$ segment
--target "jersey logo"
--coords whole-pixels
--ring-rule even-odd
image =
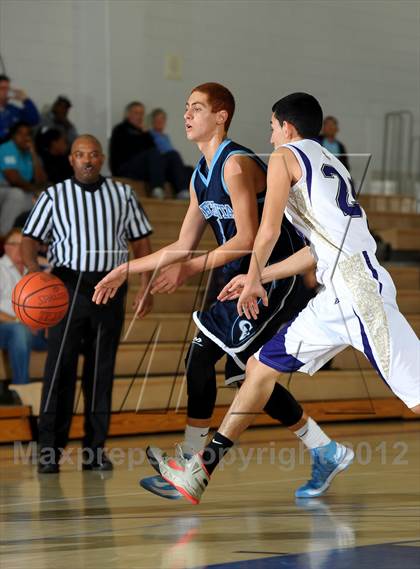
[[[198,345],[202,347],[203,345],[203,341],[201,337],[197,336],[192,340],[192,343]]]
[[[251,335],[251,331],[253,330],[253,326],[248,320],[244,320],[239,322],[239,328],[241,332],[241,337],[240,335],[239,341],[241,341]]]
[[[233,210],[231,206],[227,204],[220,204],[213,201],[205,201],[199,205],[200,209],[204,215],[205,219],[210,219],[208,218],[214,217],[218,219],[234,219],[234,214]]]
[[[362,209],[358,203],[353,181],[350,176],[346,181],[341,174],[332,166],[324,163],[321,167],[321,171],[324,177],[334,179],[338,182],[338,186],[336,200],[337,205],[344,215],[353,218],[359,218],[363,216]]]

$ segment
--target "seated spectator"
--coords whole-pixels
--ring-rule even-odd
[[[164,173],[164,165],[162,157],[155,145],[153,138],[150,132],[144,130],[144,121],[145,109],[143,104],[139,102],[133,102],[126,106],[124,121],[114,127],[111,137],[110,146],[110,169],[114,176],[126,177],[138,180],[147,181],[151,187],[151,196],[160,199],[164,197],[163,185],[165,180]]]
[[[10,83],[10,78],[3,74],[0,77],[0,144],[7,141],[10,136],[10,130],[15,123],[24,121],[31,126],[37,125],[40,119],[38,110],[32,100],[28,98],[25,92],[21,89],[11,88]],[[10,99],[15,100],[20,102],[22,106],[17,106],[8,102]]]
[[[14,124],[10,132],[11,140],[0,145],[0,236],[6,234],[11,228],[16,217],[21,213],[31,208],[33,195],[39,190],[46,181],[46,177],[40,160],[36,153],[31,135],[31,129],[28,124],[20,122]]]
[[[42,161],[47,178],[50,183],[55,184],[73,176],[73,170],[69,161],[69,148],[64,134],[59,130],[54,128],[42,127],[38,132],[36,138],[36,147]]]
[[[347,155],[347,151],[343,143],[337,140],[336,136],[339,130],[338,120],[332,116],[327,116],[324,120],[321,134],[318,140],[320,144],[339,159],[348,170],[350,170],[349,163]]]
[[[66,96],[60,95],[54,102],[49,112],[43,115],[40,128],[45,127],[58,130],[65,136],[68,148],[70,148],[75,139],[78,137],[78,133],[73,123],[68,118],[69,111],[72,106],[71,101]]]
[[[169,135],[164,132],[166,127],[167,115],[164,110],[159,108],[152,111],[151,115],[152,127],[150,132],[154,140],[155,144],[162,156],[164,161],[165,173],[166,180],[171,183],[174,188],[177,199],[189,199],[189,184],[193,171],[193,167],[185,166],[178,151],[174,148],[170,139]]]
[[[13,310],[11,299],[13,289],[22,277],[24,273],[24,266],[20,248],[22,237],[19,229],[13,228],[6,236],[4,242],[4,254],[0,259],[0,349],[7,351],[12,373],[12,384],[24,384],[29,382],[29,372],[30,354],[32,350],[46,350],[46,343],[44,331],[33,331],[18,321]]]

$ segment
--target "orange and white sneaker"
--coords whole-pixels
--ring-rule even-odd
[[[161,476],[179,492],[190,502],[195,505],[199,503],[202,495],[208,484],[210,477],[206,469],[202,459],[202,452],[194,455],[188,460],[181,460],[171,457],[164,457],[159,464]]]

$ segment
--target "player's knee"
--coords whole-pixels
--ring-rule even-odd
[[[272,380],[273,374],[278,375],[279,374],[258,360],[252,355],[248,360],[246,366],[246,379],[251,376],[253,382],[263,382],[266,380]]]
[[[253,374],[257,371],[260,364],[260,362],[253,356],[252,356],[247,360],[246,369],[246,377],[248,377],[248,375]]]
[[[205,390],[207,383],[213,380],[215,374],[214,367],[208,360],[205,350],[202,349],[192,344],[188,352],[185,360],[187,381],[188,395],[194,395],[201,396]]]

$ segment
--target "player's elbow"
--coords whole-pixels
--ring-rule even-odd
[[[238,248],[242,251],[246,251],[251,252],[253,248],[254,244],[255,237],[256,236],[251,233],[246,233],[238,236],[238,240],[237,244]]]
[[[310,246],[306,246],[303,251],[304,251],[305,259],[305,269],[310,270],[312,270],[316,268],[317,263],[315,258],[312,253]]]
[[[279,238],[281,233],[280,228],[276,228],[272,226],[262,226],[258,234],[258,239],[260,243],[268,244],[272,244],[277,242]]]
[[[178,240],[170,245],[170,249],[175,252],[186,258],[190,255],[196,250],[197,244],[197,240],[195,240],[190,236],[184,234],[179,236]]]

